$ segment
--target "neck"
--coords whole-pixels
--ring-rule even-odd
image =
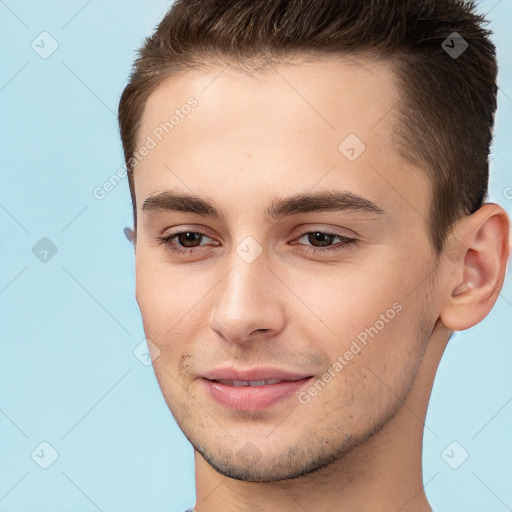
[[[388,512],[392,510],[403,512],[431,512],[423,487],[421,455],[426,412],[436,372],[451,332],[438,322],[432,333],[416,377],[407,398],[390,421],[378,432],[334,463],[315,472],[299,478],[275,482],[244,482],[225,477],[214,470],[199,453],[195,452],[196,480],[196,512],[244,512],[248,511],[273,512],[295,512],[299,510],[328,510],[334,512],[349,512],[355,510],[362,512]]]

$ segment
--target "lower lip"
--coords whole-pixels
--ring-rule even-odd
[[[260,386],[240,386],[236,387],[204,379],[206,390],[210,397],[223,406],[232,409],[251,411],[255,411],[264,409],[299,392],[310,380],[313,377],[308,377],[303,379],[292,381],[283,381],[279,383]]]

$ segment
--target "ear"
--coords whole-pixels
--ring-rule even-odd
[[[501,206],[491,203],[487,203],[474,213],[465,217],[456,223],[443,251],[448,260],[450,278],[444,291],[440,316],[442,323],[452,331],[462,331],[475,325],[486,317],[494,305],[503,285],[510,248],[509,236],[510,224],[507,214]]]
[[[134,246],[135,249],[135,235],[134,230],[128,227],[125,227],[123,230],[124,233],[129,242],[131,242]]]

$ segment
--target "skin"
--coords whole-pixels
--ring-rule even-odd
[[[197,508],[199,512],[235,511],[290,512],[300,510],[429,512],[422,481],[421,450],[426,409],[437,367],[451,332],[468,328],[483,320],[494,304],[503,283],[508,255],[508,218],[503,208],[490,203],[455,224],[448,249],[456,252],[435,256],[425,227],[430,200],[428,173],[403,160],[392,138],[399,93],[387,62],[321,59],[309,62],[297,58],[249,77],[222,63],[169,78],[152,93],[143,112],[139,143],[193,95],[199,104],[138,163],[134,175],[137,206],[136,294],[147,338],[158,348],[153,365],[163,395],[178,424],[195,449]],[[366,327],[372,326],[397,302],[402,309],[305,405],[294,395],[259,412],[226,409],[207,396],[200,376],[207,370],[227,364],[239,369],[266,365],[321,377]],[[275,198],[330,189],[349,191],[375,202],[385,213],[381,215],[351,210],[294,214],[273,220],[265,212]],[[165,190],[193,194],[213,202],[224,214],[224,219],[177,211],[143,211],[143,200]],[[158,236],[201,229],[208,235],[188,244],[193,253],[175,254],[159,242]],[[340,250],[313,254],[306,249],[323,246],[305,234],[319,231],[357,238],[357,245],[343,246],[335,236],[323,245],[339,246]],[[356,134],[367,148],[355,161],[349,161],[337,148],[349,133]],[[257,241],[263,253],[250,264],[238,255],[237,248],[249,235]],[[255,462],[242,458],[250,442]],[[172,245],[183,248],[184,236],[173,238]]]

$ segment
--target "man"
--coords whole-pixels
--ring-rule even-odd
[[[197,512],[388,511],[418,512],[431,511],[422,484],[421,455],[424,420],[436,369],[452,332],[467,329],[487,317],[503,285],[508,255],[509,220],[500,205],[485,203],[496,96],[496,51],[473,6],[456,0],[177,0],[142,49],[120,103],[119,118],[133,204],[137,297],[158,383],[177,422],[195,450]]]

